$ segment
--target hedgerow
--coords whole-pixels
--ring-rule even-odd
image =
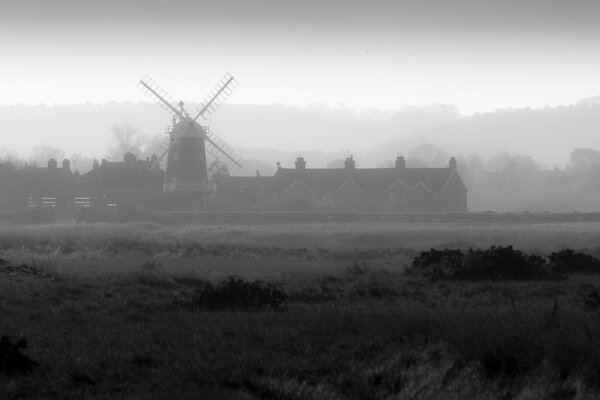
[[[189,301],[182,305],[191,308],[200,308],[212,310],[237,309],[240,310],[255,310],[276,309],[280,307],[283,302],[287,297],[285,293],[274,284],[269,282],[264,282],[257,280],[250,282],[244,280],[236,276],[228,276],[221,284],[216,286],[209,282],[204,282],[201,288],[197,288],[193,296]]]
[[[590,255],[579,252],[576,252],[570,249],[563,249],[557,252],[552,252],[548,257],[548,266],[551,271],[558,273],[588,273],[596,274],[600,273],[600,260]]]
[[[588,254],[566,249],[552,253],[546,258],[533,254],[527,254],[510,246],[492,246],[488,249],[469,249],[466,253],[458,249],[431,250],[422,252],[414,260],[410,269],[406,272],[410,275],[420,275],[432,280],[534,280],[558,278],[562,274],[592,273],[596,274],[600,273],[600,260]]]

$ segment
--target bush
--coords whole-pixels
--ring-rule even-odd
[[[0,259],[0,273],[5,274],[11,276],[29,276],[45,278],[50,278],[53,276],[38,268],[25,264],[15,265],[4,259]]]
[[[37,363],[21,352],[21,351],[27,347],[27,343],[26,339],[13,336],[2,335],[0,339],[0,373],[7,375],[12,375],[25,374],[30,372],[34,369],[38,367]]]
[[[596,274],[600,273],[600,260],[590,255],[574,251],[570,249],[564,249],[560,251],[551,253],[549,256],[549,263],[548,265],[550,270],[557,273],[573,273]]]
[[[407,273],[412,274],[419,274],[432,280],[445,279],[478,280],[518,280],[545,279],[549,278],[548,268],[544,259],[535,255],[527,255],[511,246],[504,247],[500,246],[493,246],[486,250],[476,249],[469,249],[466,254],[457,249],[446,249],[441,251],[433,249],[423,252],[413,260],[412,268]]]
[[[220,285],[216,287],[207,282],[202,289],[197,289],[193,301],[193,305],[215,310],[230,309],[242,309],[246,310],[251,309],[257,310],[268,309],[278,309],[287,296],[284,292],[271,283],[266,283],[256,280],[252,282],[247,282],[236,276],[228,276]]]
[[[412,268],[407,271],[410,273],[415,273],[420,274],[429,279],[441,279],[454,277],[462,268],[464,257],[462,251],[457,249],[453,250],[450,249],[438,250],[432,248],[430,251],[425,251],[415,258],[412,264]]]
[[[512,246],[502,247],[503,246],[492,246],[486,250],[476,249],[478,250],[469,249],[465,257],[463,267],[457,276],[458,278],[479,280],[483,279],[500,280],[522,280],[541,279],[548,278],[549,276],[545,260],[541,257],[534,255],[527,255],[519,250],[515,250]]]

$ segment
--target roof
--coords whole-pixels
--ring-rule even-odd
[[[450,178],[455,170],[447,168],[384,168],[362,169],[355,168],[331,169],[301,169],[279,168],[273,178],[272,190],[279,192],[283,191],[299,180],[311,188],[320,193],[335,191],[349,179],[362,189],[367,191],[382,192],[389,190],[392,186],[400,181],[411,190],[421,184],[433,191],[443,191]]]
[[[230,176],[223,180],[225,182],[237,186],[246,186],[259,184],[264,185],[270,184],[273,180],[274,176]]]
[[[83,180],[94,186],[108,187],[137,188],[161,187],[164,176],[151,170],[143,163],[108,162],[89,171],[82,176]]]
[[[70,169],[60,168],[61,167],[53,168],[26,166],[22,168],[14,171],[14,176],[15,182],[19,187],[26,188],[29,192],[42,193],[50,192],[61,189],[75,182],[74,176]]]

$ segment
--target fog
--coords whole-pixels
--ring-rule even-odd
[[[297,156],[305,157],[310,167],[324,167],[330,162],[353,153],[361,167],[389,166],[398,154],[408,156],[417,147],[424,144],[437,146],[450,156],[465,157],[476,155],[485,159],[503,153],[532,156],[543,168],[565,168],[575,148],[600,148],[597,134],[600,123],[600,99],[590,98],[571,105],[538,109],[507,109],[467,116],[461,114],[451,105],[409,106],[393,111],[340,109],[321,105],[306,106],[225,104],[206,121],[210,128],[232,146],[245,158],[259,160],[274,166],[276,161],[291,165]],[[55,106],[0,106],[0,129],[7,134],[1,147],[5,151],[27,159],[38,146],[52,146],[61,150],[61,158],[76,154],[90,157],[111,159],[120,158],[119,153],[114,151],[114,126],[128,125],[142,135],[129,145],[144,154],[151,154],[165,136],[164,128],[171,123],[169,114],[153,103],[113,103],[103,105],[88,104]]]
[[[71,158],[73,168],[85,173],[95,159],[120,160],[125,149],[144,157],[152,155],[172,118],[135,87],[147,73],[177,101],[183,100],[189,111],[227,71],[241,84],[206,124],[247,160],[239,175],[273,175],[277,163],[291,168],[296,157],[304,157],[309,168],[335,167],[352,154],[359,168],[390,167],[398,155],[406,156],[407,166],[445,167],[451,155],[458,159],[459,169],[479,210],[489,208],[484,195],[476,195],[481,183],[499,180],[481,174],[501,174],[504,183],[537,178],[533,175],[544,171],[589,173],[595,171],[595,158],[583,172],[577,164],[577,149],[599,150],[600,102],[599,3],[587,0],[479,1],[379,1],[276,2],[271,0],[209,2],[184,0],[172,1],[84,2],[61,0],[50,3],[31,0],[6,4],[0,17],[0,50],[5,56],[0,67],[0,155],[3,160],[44,163],[45,157]],[[126,141],[118,139],[118,132],[129,132]],[[524,204],[512,208],[527,209]]]

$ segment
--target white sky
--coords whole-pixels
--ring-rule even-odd
[[[300,105],[319,103],[337,107],[396,109],[404,105],[440,103],[453,104],[465,115],[499,108],[569,104],[600,93],[600,1],[532,0],[528,1],[460,0],[357,1],[353,0],[259,1],[77,1],[73,0],[41,1],[24,0],[1,6],[0,23],[0,104],[54,104],[117,101],[147,101],[135,84],[147,73],[176,99],[199,101],[225,72],[230,72],[241,84],[229,102],[255,104],[278,103]]]

